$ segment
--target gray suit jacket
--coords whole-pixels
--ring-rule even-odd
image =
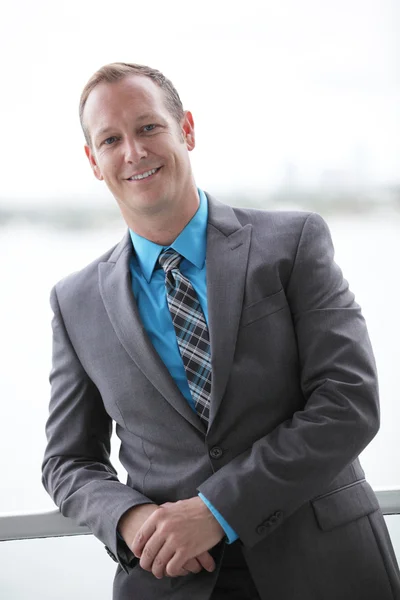
[[[48,444],[43,463],[43,483],[63,514],[89,526],[119,564],[114,584],[115,600],[208,599],[219,571],[158,580],[142,568],[116,533],[119,518],[129,508],[140,503],[175,501],[203,493],[238,533],[245,558],[262,599],[285,600],[387,600],[400,597],[398,569],[382,515],[357,458],[378,430],[379,414],[375,366],[364,320],[335,260],[328,228],[319,215],[299,212],[272,212],[232,208],[209,197],[209,218],[207,234],[207,288],[212,360],[211,419],[207,432],[191,410],[146,335],[132,294],[129,268],[132,246],[128,233],[116,247],[79,272],[59,282],[51,292],[54,340],[50,411],[47,427]],[[120,482],[109,459],[112,420],[121,441],[120,459],[128,474],[126,485]],[[224,549],[222,542],[213,551],[219,566]]]

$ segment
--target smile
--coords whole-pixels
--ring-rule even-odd
[[[160,168],[156,168],[146,172],[136,175],[133,176],[128,179],[128,181],[136,181],[146,179],[149,177],[150,177],[156,173]]]

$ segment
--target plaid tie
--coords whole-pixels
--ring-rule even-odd
[[[161,253],[158,260],[165,273],[165,281],[168,305],[172,319],[189,386],[196,410],[200,418],[206,426],[208,425],[211,387],[211,355],[208,328],[196,293],[190,281],[180,273],[179,266],[182,256],[171,248]]]

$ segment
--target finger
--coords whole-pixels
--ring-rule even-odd
[[[183,567],[181,567],[181,568],[178,573],[178,574],[173,577],[183,576],[186,576],[190,574],[190,572]]]
[[[166,566],[174,554],[173,550],[169,549],[167,544],[164,544],[160,549],[158,553],[154,558],[151,570],[153,574],[156,578],[160,579],[166,575]]]
[[[197,559],[198,558],[193,558],[188,561],[184,564],[182,568],[191,573],[199,573],[202,569],[202,567],[200,563]]]
[[[190,573],[185,567],[181,567],[175,571],[173,575],[171,575],[165,571],[165,575],[172,578],[180,577],[189,575]]]
[[[137,533],[132,543],[131,549],[134,554],[137,558],[140,558],[143,550],[148,541],[155,532],[157,523],[155,515],[158,511],[158,510],[152,513],[143,524]]]
[[[188,561],[182,554],[182,553],[178,551],[172,557],[169,561],[165,568],[165,572],[167,576],[172,577],[184,576],[187,572],[184,566]]]
[[[142,551],[140,561],[140,565],[144,570],[151,571],[154,561],[166,541],[159,535],[155,534],[149,540],[144,547]],[[163,566],[163,570],[167,563],[166,561]],[[168,555],[168,561],[171,557],[171,555]]]
[[[202,553],[196,557],[198,561],[202,568],[206,569],[207,571],[212,572],[214,571],[216,566],[215,563],[214,559],[212,557],[209,552],[204,552]]]

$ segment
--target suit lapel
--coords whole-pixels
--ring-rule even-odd
[[[207,286],[208,308],[212,361],[212,385],[209,430],[220,406],[228,380],[234,356],[240,318],[243,304],[245,277],[248,259],[252,227],[248,224],[242,228],[232,208],[218,202],[208,195],[209,203],[209,220],[207,234]]]
[[[219,408],[228,380],[233,360],[243,302],[245,278],[252,228],[250,224],[242,227],[232,208],[219,202],[208,195],[207,259],[207,290],[209,323],[212,359],[212,383],[210,417],[210,428]],[[99,264],[99,282],[100,292],[108,315],[117,336],[124,348],[138,367],[164,398],[187,420],[198,430],[205,434],[205,428],[181,394],[169,372],[153,346],[143,327],[131,287],[130,262],[133,247],[128,233],[115,249],[108,261]]]
[[[129,355],[143,373],[165,399],[188,421],[201,432],[205,432],[204,426],[183,397],[166,367],[153,346],[143,327],[131,287],[130,262],[133,249],[128,231],[126,235],[116,248],[108,261],[99,265],[99,283],[100,291],[107,313],[118,338]]]

